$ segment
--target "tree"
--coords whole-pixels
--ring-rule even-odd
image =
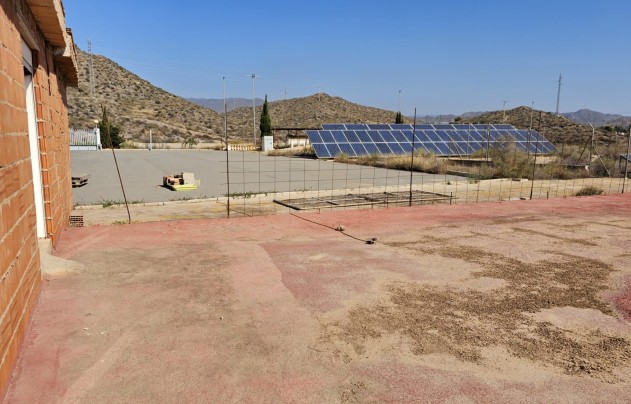
[[[396,114],[395,120],[395,124],[402,124],[403,122],[402,115],[400,111],[399,110]]]
[[[100,131],[102,144],[104,148],[120,148],[121,144],[124,142],[124,138],[120,134],[120,129],[110,121],[107,114],[107,110],[105,106],[101,106],[102,108],[102,118],[99,122],[99,129]]]
[[[271,120],[268,109],[267,96],[266,94],[264,102],[260,120],[260,127],[261,137],[266,136],[271,136]]]

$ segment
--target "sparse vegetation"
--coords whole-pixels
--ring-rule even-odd
[[[86,53],[77,48],[77,60],[79,67],[79,88],[68,88],[69,120],[72,127],[92,127],[94,119],[100,116],[100,104],[108,105],[111,116],[124,130],[125,138],[138,141],[149,134],[149,128],[153,130],[154,143],[180,143],[192,135],[201,142],[209,141],[220,142],[224,137],[222,115],[208,108],[203,107],[164,91],[123,68],[108,58],[98,55],[93,56],[95,76],[95,97],[89,95],[88,58]],[[282,127],[317,127],[326,122],[357,122],[374,123],[391,122],[393,112],[352,103],[340,98],[321,93],[308,97],[268,102],[268,113],[274,117],[274,125]],[[231,141],[238,139],[252,140],[252,107],[235,108],[228,113],[228,134]],[[275,141],[282,141],[287,133],[275,132]],[[263,106],[258,105],[255,112],[261,115]],[[409,123],[409,118],[402,117],[403,121]]]
[[[316,157],[315,152],[312,146],[307,146],[303,147],[298,147],[292,148],[278,149],[270,150],[268,153],[269,156],[282,156],[289,157],[293,156],[312,157]]]
[[[410,170],[410,166],[415,171],[425,172],[437,174],[444,174],[447,170],[451,169],[451,164],[448,160],[439,158],[435,154],[423,152],[416,152],[414,158],[413,164],[411,155],[399,156],[385,156],[371,155],[354,158],[350,158],[345,154],[341,154],[336,157],[334,161],[339,162],[377,167],[382,168],[405,170]]]
[[[116,205],[124,205],[125,203],[124,201],[118,200],[106,199],[102,199],[101,204],[103,208],[107,208]],[[131,200],[127,203],[132,205],[135,204],[141,204],[145,203],[144,200]]]
[[[593,186],[585,186],[575,193],[575,196],[590,196],[599,195],[603,194],[603,190],[597,187]]]
[[[185,138],[182,143],[182,148],[187,148],[191,149],[199,143],[198,140],[191,136],[186,138]]]
[[[519,129],[529,129],[532,116],[533,128],[544,135],[546,138],[555,144],[582,144],[591,137],[592,131],[591,127],[578,124],[563,116],[558,116],[552,113],[533,110],[529,107],[521,106],[505,112],[506,119],[504,122],[504,115],[503,111],[496,111],[470,118],[464,118],[458,121],[458,123],[502,123],[510,124]],[[596,128],[596,136],[599,142],[606,143],[612,143],[616,141],[616,135],[614,131],[606,131],[601,128]]]
[[[125,220],[116,220],[111,223],[113,225],[123,225],[130,224],[129,221]],[[131,224],[135,224],[140,223],[142,222],[138,220],[132,220]]]
[[[247,199],[261,195],[266,196],[269,194],[274,193],[273,191],[261,191],[259,192],[235,192],[237,193],[224,194],[224,197],[229,197],[235,199]]]

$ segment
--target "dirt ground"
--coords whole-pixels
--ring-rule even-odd
[[[74,228],[64,232],[56,253],[59,271],[48,267],[43,292],[5,400],[9,402],[475,402],[631,402],[631,198],[630,194],[592,197],[314,213],[220,219],[178,220],[127,225]]]

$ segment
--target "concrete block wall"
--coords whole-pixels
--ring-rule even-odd
[[[24,75],[21,44],[22,32],[26,29],[31,37],[37,41],[38,52],[34,56],[34,87],[41,162],[47,237],[56,244],[62,229],[67,226],[72,205],[68,123],[64,81],[54,62],[52,46],[46,41],[25,0],[0,0],[0,402],[5,392],[41,288],[41,272],[36,225],[32,170],[30,156]]]

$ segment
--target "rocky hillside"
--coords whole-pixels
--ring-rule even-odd
[[[88,54],[77,49],[80,83],[78,88],[68,88],[68,97],[70,125],[74,127],[93,127],[95,119],[101,118],[101,105],[105,105],[111,118],[127,138],[142,141],[148,139],[149,129],[153,129],[154,141],[177,142],[191,136],[201,141],[220,141],[224,135],[224,116],[219,113],[162,90],[103,56],[93,55],[95,82],[95,95],[91,98],[89,90]],[[356,104],[322,93],[306,97],[270,102],[269,107],[273,127],[320,127],[321,123],[340,122],[376,123],[394,121],[395,112]],[[253,121],[252,110],[249,106],[234,109],[228,113],[228,132],[230,138],[249,141],[252,137]],[[256,128],[258,137],[258,123],[262,106],[257,106],[256,111]],[[281,137],[288,132],[278,132]]]
[[[305,97],[269,102],[268,106],[273,128],[318,128],[324,123],[352,122],[357,123],[373,123],[394,122],[395,112],[352,103],[341,98],[332,96],[325,93],[320,93]],[[228,113],[229,133],[243,133],[245,128],[246,139],[252,138],[253,114],[251,107],[241,107]],[[256,126],[258,131],[258,120],[261,113],[262,107],[256,107]],[[404,120],[409,121],[405,116]],[[242,123],[246,124],[244,128]],[[283,132],[278,134],[282,136]]]
[[[106,57],[94,55],[93,60],[95,83],[95,97],[90,97],[88,58],[87,53],[77,49],[79,73],[79,87],[67,89],[69,109],[70,127],[90,127],[94,125],[93,120],[101,118],[101,105],[106,106],[110,117],[114,123],[121,127],[121,131],[126,137],[141,140],[148,137],[150,127],[157,139],[177,142],[189,136],[206,140],[218,139],[223,132],[223,120],[221,115],[209,109],[204,108],[163,90],[125,69]]]
[[[224,99],[202,98],[187,98],[187,100],[204,107],[209,108],[219,113],[223,113],[224,109]],[[242,98],[226,98],[226,109],[229,111],[242,107],[247,107],[252,105],[252,99]],[[255,105],[263,105],[264,100],[260,98],[255,98]]]
[[[88,54],[77,49],[79,69],[79,88],[68,88],[68,96],[70,125],[74,127],[93,127],[95,119],[101,118],[101,105],[107,106],[111,119],[122,129],[122,133],[128,138],[142,141],[148,139],[149,129],[153,129],[154,141],[177,142],[192,136],[199,141],[220,141],[224,136],[224,115],[160,89],[105,57],[98,55],[93,56],[95,83],[95,96],[91,97],[89,91]],[[318,128],[323,123],[350,122],[365,123],[394,122],[395,112],[356,104],[324,93],[320,93],[311,96],[270,102],[269,107],[273,128]],[[591,127],[578,124],[565,117],[543,112],[540,119],[540,111],[533,111],[533,127],[542,131],[553,143],[582,143],[591,133]],[[251,106],[247,106],[228,111],[228,131],[230,139],[250,141],[253,136],[253,118]],[[529,128],[531,109],[527,107],[519,107],[506,112],[506,122],[520,128]],[[490,122],[499,123],[503,121],[503,112],[497,111],[473,117],[458,117],[459,122],[486,123]],[[597,130],[597,139],[602,142],[613,142],[617,136],[613,133]],[[257,106],[255,114],[255,125],[258,137],[258,123],[262,106]],[[281,138],[289,132],[280,131],[275,134]],[[411,118],[404,117],[405,122],[411,122]]]
[[[547,139],[556,144],[560,144],[564,142],[568,144],[583,144],[590,135],[591,137],[592,130],[590,126],[578,124],[563,116],[557,116],[551,113],[534,110],[528,107],[522,106],[505,112],[505,123],[510,124],[520,129],[528,129],[530,125],[530,118],[533,118],[532,122],[533,128],[543,133]],[[503,123],[503,111],[496,111],[475,117],[459,120],[459,123]],[[596,128],[596,138],[598,142],[609,143],[616,141],[616,134]]]

